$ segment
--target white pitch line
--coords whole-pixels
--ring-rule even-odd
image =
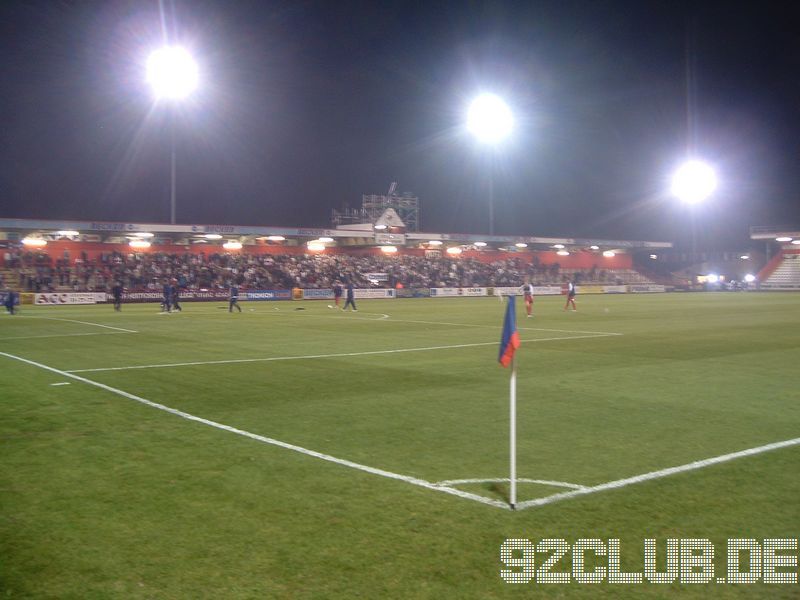
[[[436,325],[447,325],[463,327],[490,328],[497,329],[496,325],[447,322],[437,321],[411,320],[403,319],[392,319],[392,322],[412,323]],[[521,327],[517,328],[521,330],[534,331],[557,332],[570,333],[591,334],[609,336],[621,336],[625,334],[614,332],[605,332],[574,330],[569,330],[545,328]]]
[[[448,480],[436,482],[436,485],[451,486],[464,484],[485,483],[506,483],[510,482],[510,478],[490,478],[488,479],[464,479]],[[586,489],[587,486],[565,482],[549,480],[545,480],[521,478],[515,479],[519,483],[529,483],[545,485],[556,487],[563,487],[578,490]]]
[[[70,337],[106,335],[122,334],[127,332],[121,331],[108,331],[106,332],[96,332],[82,333],[60,334],[37,335],[27,336],[20,336],[4,337],[0,338],[0,341],[11,340],[17,340],[36,339],[47,338]]]
[[[219,360],[158,364],[82,369],[75,369],[64,371],[70,373],[79,373],[144,369],[227,364],[317,359],[347,357],[416,352],[498,345],[496,341],[488,342],[424,347],[343,353],[250,358],[238,359],[223,359]],[[600,337],[607,337],[606,334],[545,338],[522,340],[522,343],[530,343],[550,341],[580,339]]]
[[[75,323],[109,329],[129,333],[139,333],[137,331],[106,325],[91,322],[87,322],[78,320],[61,318],[20,315],[25,318],[50,320]]]
[[[695,470],[745,457],[793,446],[800,445],[800,437],[788,440],[782,441],[692,462],[682,465],[663,469],[576,490],[556,494],[532,500],[522,502],[516,505],[518,510],[546,505],[563,500],[613,489],[617,489],[628,486],[681,473]]]
[[[431,490],[438,491],[504,509],[510,508],[506,503],[446,486],[441,486],[425,480],[388,471],[339,458],[275,439],[253,433],[200,417],[157,403],[113,387],[36,362],[0,351],[0,355],[85,383],[156,409],[161,410],[179,417],[261,442],[279,447],[375,475],[404,482]]]

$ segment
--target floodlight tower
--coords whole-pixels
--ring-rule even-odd
[[[511,134],[514,124],[512,111],[503,99],[493,94],[482,94],[475,98],[468,109],[466,126],[468,130],[479,142],[488,146],[493,153],[497,146]],[[493,205],[494,201],[493,180],[493,164],[490,175],[489,214],[489,234],[494,235],[494,224]]]
[[[172,105],[170,119],[171,153],[170,224],[176,223],[176,160],[175,137],[175,123],[174,112],[176,103],[186,98],[196,89],[198,82],[198,66],[188,51],[180,46],[166,46],[152,52],[147,61],[147,81],[150,85],[157,101],[164,100],[169,101]]]

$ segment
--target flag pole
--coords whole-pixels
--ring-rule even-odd
[[[516,485],[517,481],[516,472],[516,362],[512,356],[511,366],[510,391],[510,505],[512,510],[515,510],[516,500]]]

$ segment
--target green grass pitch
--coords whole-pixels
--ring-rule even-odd
[[[800,585],[664,585],[506,584],[501,577],[500,546],[506,538],[621,539],[623,570],[642,572],[643,539],[708,538],[716,545],[715,567],[724,574],[727,538],[800,538],[800,446],[794,445],[697,469],[512,511],[501,508],[508,494],[508,467],[508,372],[496,363],[504,306],[491,298],[360,300],[357,313],[330,310],[325,302],[242,303],[244,312],[231,314],[212,303],[185,303],[183,313],[160,315],[155,305],[55,307],[24,307],[19,316],[0,316],[0,465],[0,598],[357,598],[653,597],[795,598]],[[518,476],[535,482],[518,484],[520,503],[800,437],[800,293],[699,293],[578,297],[578,313],[563,312],[563,297],[537,297],[532,320],[518,299]],[[137,398],[263,438],[258,440],[137,402]],[[377,470],[370,472],[269,443],[266,438]],[[417,484],[473,479],[448,486],[466,498]],[[568,557],[553,570],[570,572]]]

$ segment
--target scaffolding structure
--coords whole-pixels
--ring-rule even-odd
[[[387,195],[362,195],[362,203],[360,208],[352,208],[345,206],[342,210],[332,209],[331,223],[333,227],[348,225],[369,223],[373,224],[390,208],[394,209],[405,225],[406,232],[418,232],[421,226],[419,199],[410,192],[397,193],[397,182],[392,182]]]

